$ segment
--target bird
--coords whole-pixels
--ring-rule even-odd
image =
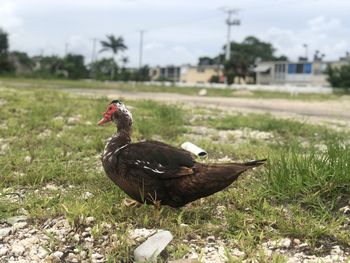
[[[259,166],[265,163],[266,159],[252,161],[241,163],[205,163],[197,162],[195,156],[183,149],[158,141],[142,141],[133,143],[131,139],[133,119],[132,114],[127,108],[124,103],[119,100],[114,100],[108,105],[101,120],[96,124],[103,125],[109,122],[115,122],[117,131],[107,142],[101,157],[103,167],[108,177],[131,198],[137,202],[151,204],[160,206],[165,205],[176,208],[184,206],[189,203],[201,198],[209,196],[224,189],[230,185],[244,172],[248,170]]]

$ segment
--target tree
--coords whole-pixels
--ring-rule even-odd
[[[14,71],[14,67],[10,62],[8,56],[9,43],[8,42],[8,34],[0,28],[0,74],[3,73],[7,73],[12,72]]]
[[[257,38],[253,36],[246,37],[241,43],[235,42],[230,42],[230,58],[227,62],[225,59],[225,54],[226,46],[223,47],[224,52],[220,54],[216,57],[212,59],[205,57],[200,58],[199,63],[203,63],[224,64],[224,73],[228,80],[228,83],[232,83],[236,76],[240,77],[244,79],[248,76],[253,75],[251,70],[258,60],[263,61],[271,60],[276,61],[285,61],[289,59],[285,56],[274,57],[275,48],[269,43],[261,41]]]
[[[274,47],[269,43],[263,42],[253,36],[249,36],[241,43],[231,42],[231,53],[230,60],[225,63],[225,70],[228,75],[238,76],[243,78],[247,77],[250,73],[250,69],[255,63],[256,59],[265,60],[274,60],[275,58],[273,55],[275,51]]]
[[[347,64],[340,67],[333,67],[329,65],[326,71],[326,73],[328,76],[327,81],[335,88],[350,88],[350,63]]]
[[[118,68],[116,63],[115,62],[112,58],[108,59],[107,58],[103,58],[94,62],[94,63],[90,65],[91,70],[93,70],[94,75],[96,79],[101,80],[106,80],[110,78],[112,70],[117,71]]]
[[[123,51],[127,49],[127,47],[124,43],[124,40],[120,35],[117,39],[115,36],[111,35],[107,35],[107,41],[100,41],[102,48],[100,51],[100,52],[111,51],[113,55],[112,58],[113,61],[115,57],[118,53],[118,52]],[[111,80],[113,80],[115,76],[115,67],[112,67],[111,70]]]
[[[68,75],[69,78],[74,79],[78,79],[85,78],[87,75],[87,70],[84,63],[84,56],[80,55],[72,54],[68,54],[63,60],[63,69],[67,71]]]

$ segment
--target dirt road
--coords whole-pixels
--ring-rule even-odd
[[[206,107],[213,107],[222,108],[235,111],[262,112],[280,116],[288,116],[303,117],[314,121],[321,120],[344,123],[344,125],[350,125],[350,99],[346,98],[337,100],[317,101],[308,101],[281,99],[268,99],[246,98],[210,97],[200,96],[192,96],[179,94],[167,93],[137,92],[130,92],[113,90],[91,89],[66,89],[65,91],[72,93],[81,95],[100,96],[108,97],[110,99],[121,98],[132,100],[145,99],[149,99],[163,102],[176,103]]]

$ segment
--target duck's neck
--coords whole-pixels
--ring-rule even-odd
[[[131,130],[127,130],[125,129],[119,130],[118,128],[118,130],[112,137],[110,143],[111,145],[113,142],[115,148],[118,148],[131,143]]]

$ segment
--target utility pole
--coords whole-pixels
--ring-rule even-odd
[[[65,56],[67,56],[69,47],[69,43],[67,41],[65,44]]]
[[[139,69],[143,68],[142,67],[143,51],[143,38],[145,31],[146,30],[141,30],[139,31],[140,33],[140,39],[139,54]]]
[[[232,18],[233,15],[238,15],[239,11],[239,9],[231,9],[223,8],[223,11],[228,14],[228,17],[226,21],[227,27],[227,39],[225,56],[225,60],[227,63],[230,59],[231,55],[230,56],[231,46],[231,38],[230,40],[231,34],[231,26],[239,26],[241,23],[240,19],[236,18]],[[226,75],[225,78],[225,84],[228,84],[228,80]]]
[[[305,58],[307,62],[308,60],[308,45],[307,44],[303,44],[303,46],[305,49]]]
[[[237,9],[227,9],[229,10],[224,10],[228,15],[228,17],[226,21],[227,27],[227,37],[226,52],[225,57],[226,61],[229,61],[230,59],[230,45],[231,39],[230,41],[231,30],[231,26],[239,26],[241,23],[240,19],[236,18],[232,19],[232,15],[235,14],[239,15],[238,14],[239,10]]]
[[[91,64],[93,64],[95,62],[96,58],[95,56],[96,52],[96,46],[97,38],[93,38],[92,40],[93,42],[92,49],[91,60]]]

